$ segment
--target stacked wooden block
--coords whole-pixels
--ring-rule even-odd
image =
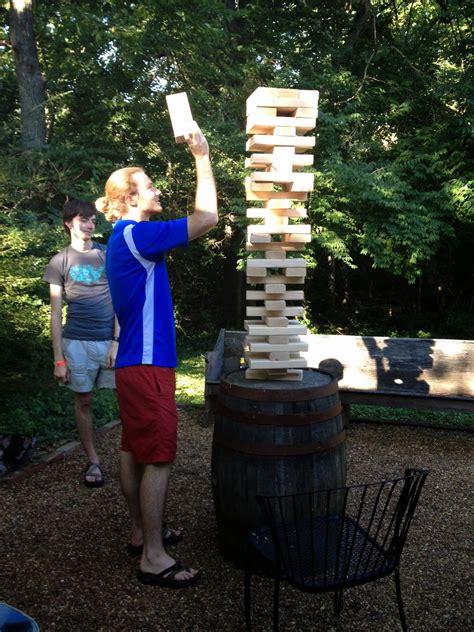
[[[262,206],[247,208],[247,218],[263,221],[247,226],[247,251],[261,254],[247,260],[247,283],[257,288],[247,290],[247,318],[245,325],[248,334],[246,340],[247,378],[269,380],[301,380],[306,363],[300,354],[308,349],[303,337],[307,332],[306,327],[295,319],[303,314],[304,293],[302,287],[306,273],[305,258],[286,256],[303,250],[311,238],[310,225],[299,222],[308,215],[304,204],[313,188],[314,175],[300,170],[313,164],[313,156],[303,154],[314,147],[315,137],[303,135],[315,128],[319,91],[261,87],[247,99],[247,151],[252,152],[246,160],[246,167],[252,170],[245,183],[247,200],[261,202]]]

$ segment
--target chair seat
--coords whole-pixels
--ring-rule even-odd
[[[364,484],[278,496],[257,496],[266,524],[251,533],[248,540],[249,548],[244,584],[246,628],[250,632],[251,576],[255,571],[253,551],[273,569],[274,584],[273,613],[274,631],[278,630],[279,588],[282,579],[302,591],[316,593],[330,591],[334,593],[334,614],[338,617],[342,608],[342,595],[346,588],[370,582],[389,575],[394,574],[401,627],[406,632],[407,628],[402,601],[399,566],[401,555],[420,494],[428,473],[425,469],[405,469],[405,477]]]
[[[279,560],[280,576],[290,583],[303,590],[312,592],[325,591],[361,584],[389,575],[394,570],[396,562],[394,557],[375,541],[373,537],[350,516],[333,515],[328,517],[315,518],[290,524],[278,524],[273,533],[285,545],[281,549],[282,559]],[[275,549],[271,528],[264,527],[254,531],[250,536],[250,544],[267,560],[275,560]]]

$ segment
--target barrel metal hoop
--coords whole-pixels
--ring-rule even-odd
[[[274,413],[270,414],[266,414],[250,411],[242,411],[228,408],[219,401],[217,404],[217,413],[220,414],[233,421],[263,425],[286,426],[296,426],[309,425],[315,423],[321,423],[334,418],[342,412],[342,404],[338,402],[329,408],[300,414],[291,414],[290,416],[286,414],[280,415]]]
[[[299,389],[294,388],[289,390],[281,389],[255,389],[230,383],[223,379],[221,380],[220,389],[223,393],[243,399],[259,401],[304,401],[317,399],[331,395],[338,392],[338,381],[333,378],[331,382],[325,385]]]
[[[264,444],[257,444],[239,441],[235,439],[229,440],[219,431],[215,429],[214,436],[214,444],[220,447],[234,451],[252,455],[267,456],[292,456],[305,455],[326,452],[335,449],[345,441],[346,437],[346,433],[344,430],[330,438],[325,442],[306,444],[286,445]]]

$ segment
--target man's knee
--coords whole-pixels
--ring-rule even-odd
[[[75,403],[77,408],[82,412],[87,412],[90,410],[92,398],[92,392],[83,393],[79,393],[75,392]]]

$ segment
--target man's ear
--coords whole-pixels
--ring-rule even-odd
[[[128,206],[136,207],[137,205],[137,201],[138,195],[135,191],[135,193],[127,195],[125,199]]]

